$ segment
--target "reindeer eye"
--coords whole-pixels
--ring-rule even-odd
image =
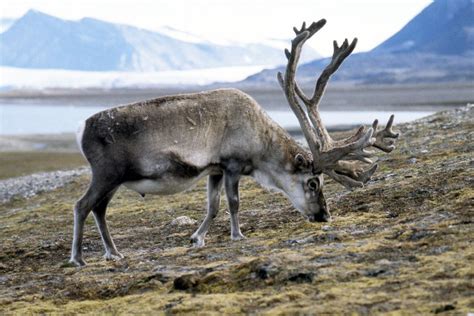
[[[307,184],[310,190],[314,191],[318,190],[319,186],[319,181],[317,179],[313,178],[308,180]]]

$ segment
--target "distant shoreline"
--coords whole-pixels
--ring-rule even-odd
[[[329,86],[322,103],[321,110],[334,110],[334,111],[351,109],[370,110],[406,110],[430,110],[437,111],[465,105],[469,103],[474,103],[474,82],[453,82],[451,83],[428,83],[384,85],[358,85],[334,83]],[[31,89],[0,91],[0,106],[7,104],[43,104],[63,106],[104,106],[108,107],[175,94],[190,93],[219,88],[232,87],[239,88],[252,96],[267,110],[284,110],[289,109],[283,94],[275,81],[275,86],[242,86],[238,84],[229,84],[201,86],[165,86],[154,88],[131,88],[109,89],[94,88],[82,89],[51,89],[37,90]],[[308,94],[312,93],[313,86],[303,87]]]
[[[86,118],[96,112],[107,108],[166,95],[189,92],[194,92],[217,87],[199,86],[199,87],[151,89],[90,89],[80,90],[70,89],[28,90],[4,92],[0,93],[0,111],[4,127],[0,127],[0,135],[16,135],[20,137],[30,134],[50,133],[50,135],[66,132],[74,132],[77,122]],[[360,86],[335,84],[328,89],[320,107],[327,127],[332,131],[350,130],[360,124],[371,124],[373,119],[377,118],[383,121],[385,116],[396,112],[396,124],[409,121],[432,112],[456,108],[474,103],[474,83],[396,85],[370,85]],[[282,91],[276,87],[250,87],[244,88],[277,122],[289,130],[290,134],[298,136],[297,121],[291,113]],[[306,87],[305,89],[309,95],[313,87]]]

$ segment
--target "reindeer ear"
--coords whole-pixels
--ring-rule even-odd
[[[306,167],[307,165],[307,161],[305,157],[300,153],[297,153],[294,158],[296,167],[300,168],[302,167]]]

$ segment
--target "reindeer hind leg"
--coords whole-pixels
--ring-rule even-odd
[[[114,195],[118,188],[118,187],[110,192],[97,206],[93,208],[93,214],[95,219],[96,225],[99,231],[105,250],[105,254],[104,256],[106,260],[111,260],[120,259],[124,257],[121,253],[117,250],[113,240],[109,232],[108,226],[106,220],[106,213],[107,207],[110,201]]]
[[[92,180],[87,191],[75,205],[74,210],[74,229],[71,253],[71,257],[69,262],[78,266],[83,266],[86,264],[82,255],[82,247],[84,223],[91,210],[99,205],[111,192],[115,190],[119,183],[110,177],[103,177],[102,175],[93,173]]]
[[[207,214],[204,220],[198,229],[191,237],[192,244],[196,247],[202,247],[206,244],[204,240],[206,235],[213,220],[216,216],[218,212],[220,203],[220,195],[222,187],[223,181],[223,174],[217,175],[210,175],[208,181],[208,207]]]

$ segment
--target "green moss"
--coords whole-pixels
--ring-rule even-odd
[[[87,163],[81,154],[77,153],[51,152],[41,152],[34,151],[30,152],[0,152],[0,179],[22,176],[35,172],[42,172],[76,168],[81,166],[85,166]]]

